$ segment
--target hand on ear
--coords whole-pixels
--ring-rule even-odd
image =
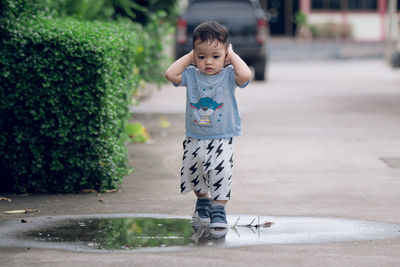
[[[190,53],[191,55],[191,65],[197,66],[195,65],[197,65],[196,62],[195,53],[193,49]]]
[[[229,46],[226,51],[225,61],[224,62],[224,66],[231,64],[231,56],[233,52],[232,45],[233,44],[229,44]]]

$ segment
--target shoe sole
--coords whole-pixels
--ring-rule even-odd
[[[210,223],[210,230],[211,228],[214,229],[226,229],[228,228],[228,224],[226,223]]]
[[[215,239],[220,239],[225,238],[225,237],[227,234],[229,230],[230,229],[226,227],[224,228],[209,228],[209,232],[212,238],[213,237]]]

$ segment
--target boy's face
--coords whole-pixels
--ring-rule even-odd
[[[217,41],[206,41],[202,42],[198,40],[195,41],[195,46],[194,50],[196,63],[197,67],[203,74],[208,75],[213,75],[217,74],[221,71],[224,66],[225,59],[227,50],[225,45]]]

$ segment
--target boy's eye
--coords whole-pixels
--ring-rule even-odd
[[[198,56],[198,59],[204,59],[204,56]]]
[[[212,57],[214,57],[214,59],[217,59],[221,56],[217,55]]]

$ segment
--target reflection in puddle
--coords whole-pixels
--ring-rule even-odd
[[[168,219],[146,218],[93,218],[95,219],[75,220],[68,220],[46,229],[42,229],[31,231],[25,234],[26,238],[32,238],[36,241],[59,242],[67,242],[76,243],[97,249],[115,250],[122,249],[133,249],[149,247],[158,247],[185,246],[190,244],[193,233],[190,220],[186,219]]]
[[[0,246],[22,246],[64,249],[77,251],[154,250],[193,248],[200,246],[219,246],[226,247],[273,244],[296,244],[342,242],[361,240],[374,240],[400,237],[400,225],[395,224],[335,218],[302,217],[228,216],[229,230],[225,238],[218,240],[213,238],[207,228],[201,229],[196,232],[192,229],[191,220],[187,217],[177,217],[165,215],[121,214],[117,215],[59,216],[46,218],[42,217],[31,218],[30,223],[19,223],[11,222],[0,226]]]

